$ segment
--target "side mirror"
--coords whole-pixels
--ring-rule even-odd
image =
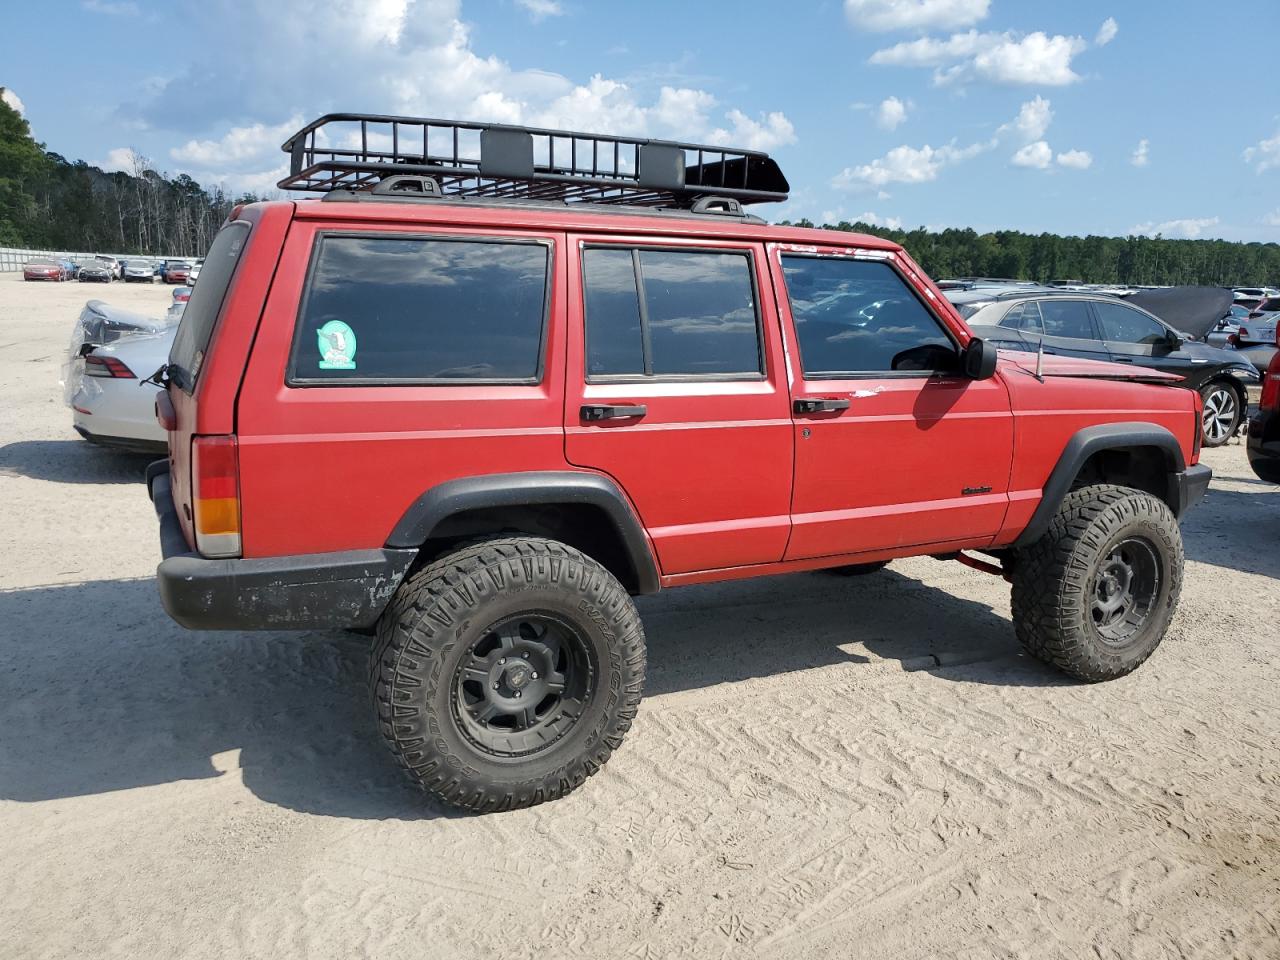
[[[982,380],[989,379],[994,375],[997,364],[997,348],[991,343],[976,337],[971,339],[964,352],[963,359],[963,371],[966,376],[974,380]]]

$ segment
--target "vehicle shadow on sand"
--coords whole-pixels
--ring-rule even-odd
[[[1230,477],[1231,481],[1245,489],[1224,489],[1217,485],[1211,486],[1205,500],[1185,515],[1181,523],[1187,559],[1280,580],[1280,496],[1275,485],[1251,478]]]
[[[17,441],[0,446],[0,476],[21,476],[61,483],[107,484],[144,482],[146,466],[164,455],[159,453],[139,453],[100,447],[79,439]]]
[[[171,623],[161,609],[151,580],[118,580],[0,592],[0,619],[8,628],[0,639],[0,799],[33,802],[175,782],[241,776],[245,787],[266,802],[303,812],[363,819],[423,819],[454,815],[430,805],[396,767],[377,734],[365,680],[369,639],[335,631],[308,633],[191,633]],[[889,571],[851,579],[816,574],[688,588],[641,600],[649,638],[648,709],[660,709],[663,694],[835,664],[894,668],[893,660],[931,667],[928,657],[969,650],[988,660],[935,673],[970,682],[1053,685],[1065,682],[1056,673],[1018,654],[1009,622],[982,604],[952,596]]]

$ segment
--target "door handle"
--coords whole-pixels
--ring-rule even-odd
[[[845,398],[803,398],[795,400],[793,409],[796,414],[807,414],[838,411],[848,409],[851,404],[850,400]]]
[[[633,419],[644,417],[647,412],[647,405],[583,405],[580,409],[580,418],[585,421],[595,421]]]
[[[1118,362],[1131,363],[1135,362],[1131,357],[1122,355],[1112,355],[1112,360]]]

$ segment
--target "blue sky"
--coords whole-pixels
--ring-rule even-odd
[[[503,121],[728,142],[767,149],[778,158],[793,187],[789,204],[759,208],[768,218],[865,219],[896,225],[1123,235],[1132,232],[1280,242],[1280,83],[1266,63],[1267,47],[1280,32],[1277,0],[1128,0],[830,0],[806,3],[543,0],[167,0],[45,0],[6,6],[0,49],[0,83],[18,97],[38,139],[69,158],[120,167],[131,149],[151,158],[157,168],[238,189],[266,189],[282,174],[280,144],[295,127],[328,110],[351,110]]]

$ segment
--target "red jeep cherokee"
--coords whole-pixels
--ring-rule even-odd
[[[996,351],[976,337],[901,247],[875,237],[775,226],[743,213],[743,203],[785,199],[787,182],[767,155],[741,150],[500,126],[335,114],[307,126],[287,143],[292,169],[281,188],[324,191],[323,202],[276,201],[237,208],[215,239],[176,336],[156,410],[169,431],[170,458],[151,467],[147,484],[161,521],[160,596],[175,621],[194,629],[371,628],[372,691],[382,734],[412,778],[439,799],[476,811],[530,805],[568,793],[606,762],[636,715],[645,673],[645,635],[631,597],[685,584],[827,568],[874,569],[899,556],[930,555],[959,559],[1010,579],[1016,635],[1030,653],[1087,682],[1132,672],[1159,644],[1178,601],[1184,562],[1177,517],[1205,492],[1211,472],[1199,464],[1199,397],[1155,370]]]

